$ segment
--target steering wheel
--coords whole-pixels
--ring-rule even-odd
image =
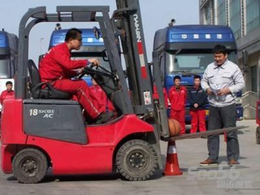
[[[91,65],[85,67],[81,73],[77,76],[77,79],[80,79],[87,74],[91,75],[92,78],[98,77],[101,76],[101,77],[103,76],[108,77],[114,79],[112,80],[118,79],[118,76],[113,73],[110,71],[101,66],[94,66],[93,64],[89,64]]]

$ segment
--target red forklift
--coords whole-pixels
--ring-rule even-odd
[[[140,12],[138,0],[117,0],[117,9],[110,19],[109,14],[109,6],[57,6],[56,13],[47,13],[45,7],[30,8],[21,20],[19,28],[19,50],[18,67],[15,79],[15,99],[5,101],[2,114],[1,161],[1,168],[5,174],[13,173],[20,183],[39,183],[45,176],[47,171],[51,166],[53,175],[102,174],[117,172],[125,179],[136,181],[150,179],[158,168],[162,168],[161,156],[159,142],[160,137],[169,137],[168,124],[166,110],[162,105],[156,113],[152,96],[152,86],[151,71],[148,66]],[[84,74],[90,74],[104,90],[116,109],[118,116],[117,118],[105,124],[99,125],[85,123],[79,103],[70,99],[70,94],[54,89],[50,83],[41,83],[37,67],[33,61],[28,59],[29,47],[29,34],[34,25],[44,22],[98,22],[100,27],[100,33],[95,29],[97,37],[102,34],[106,49],[106,57],[109,61],[111,70],[85,68]],[[124,53],[126,64],[126,71],[124,71],[120,57],[120,53]],[[157,114],[162,111],[159,124]],[[43,89],[41,85],[48,86]],[[162,88],[158,87],[159,93]]]
[[[15,79],[15,99],[11,99],[4,102],[2,114],[1,161],[2,171],[6,174],[13,174],[20,183],[37,183],[43,180],[49,168],[52,168],[52,175],[71,175],[119,173],[123,178],[132,181],[146,180],[152,177],[156,170],[163,169],[160,149],[159,140],[184,139],[189,135],[170,138],[166,108],[165,107],[160,73],[158,53],[153,53],[153,66],[148,66],[140,10],[138,0],[116,0],[117,8],[110,19],[108,6],[57,6],[55,13],[47,13],[45,7],[30,8],[21,20],[19,30],[19,54],[17,71]],[[105,124],[87,124],[82,115],[82,111],[78,102],[71,100],[71,95],[55,89],[48,83],[41,83],[39,73],[34,62],[28,58],[29,48],[29,34],[34,25],[44,22],[99,22],[100,32],[95,28],[94,32],[97,38],[102,34],[106,50],[104,56],[109,62],[110,70],[86,68],[79,78],[86,74],[91,75],[103,89],[115,107],[118,117]],[[157,85],[158,99],[153,99],[153,85]],[[126,69],[124,71],[120,57],[123,53]],[[192,135],[193,138],[203,136],[199,132],[198,135]],[[43,90],[42,85],[48,86]]]

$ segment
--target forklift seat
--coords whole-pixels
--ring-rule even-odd
[[[69,93],[61,91],[56,89],[48,82],[41,82],[40,76],[37,68],[33,60],[29,59],[28,62],[28,66],[30,78],[30,88],[32,96],[35,99],[71,99],[72,97],[73,96]],[[46,86],[44,89],[43,86]]]

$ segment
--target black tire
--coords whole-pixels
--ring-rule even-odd
[[[257,127],[256,130],[256,143],[259,144],[260,144],[260,127]]]
[[[123,144],[119,149],[116,155],[116,166],[118,171],[121,175],[124,178],[131,181],[143,181],[149,179],[155,172],[158,166],[158,159],[157,154],[155,150],[150,144],[145,141],[137,139],[133,139],[135,140],[130,140]]]
[[[12,163],[13,169],[13,173],[20,183],[22,183],[31,184],[40,182],[45,176],[48,168],[48,165],[46,156],[40,151],[36,149],[30,148],[26,148],[17,153],[14,158]]]

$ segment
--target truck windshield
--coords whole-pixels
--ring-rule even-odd
[[[8,56],[0,56],[0,78],[9,78],[10,76],[10,60]]]
[[[213,53],[212,55],[212,50],[204,51],[192,50],[180,50],[172,52],[167,52],[166,55],[166,64],[168,64],[168,67],[166,67],[166,72],[169,74],[177,72],[198,74],[203,73],[207,66],[209,64],[213,62],[214,58]],[[230,60],[236,63],[236,54],[233,50],[228,56],[229,60]]]
[[[94,55],[96,56],[92,56],[84,57],[86,56],[82,57],[73,57],[71,58],[76,60],[85,59],[83,60],[90,58],[95,58],[99,60],[100,62],[100,66],[101,66],[106,69],[110,71],[110,67],[109,62],[103,60],[103,57],[101,57]]]

